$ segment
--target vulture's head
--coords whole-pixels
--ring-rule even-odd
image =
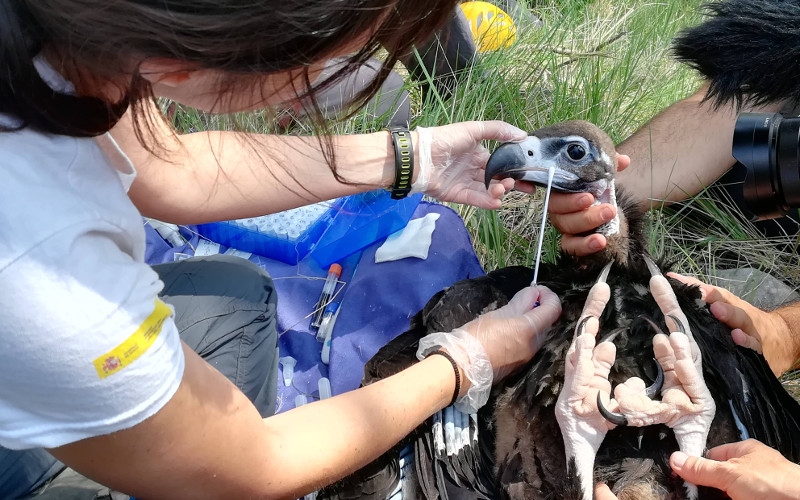
[[[613,142],[607,134],[595,125],[584,121],[567,121],[536,130],[526,139],[520,142],[511,142],[500,145],[491,156],[487,164],[485,178],[487,187],[492,179],[510,178],[527,181],[543,187],[547,186],[549,168],[554,167],[552,191],[567,193],[589,192],[594,195],[596,204],[603,203],[618,205],[615,177],[617,170],[617,156]],[[607,260],[611,257],[622,263],[627,262],[631,243],[629,227],[623,208],[618,207],[617,217],[595,230],[607,237],[608,243],[606,251],[595,257]]]

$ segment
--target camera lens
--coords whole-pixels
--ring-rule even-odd
[[[738,118],[735,127],[733,139],[733,156],[746,167],[746,175],[743,188],[744,199],[751,211],[762,219],[779,217],[785,215],[791,207],[800,207],[800,118],[785,118],[781,114],[757,113],[741,113]]]

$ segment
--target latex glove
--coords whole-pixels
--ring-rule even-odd
[[[578,234],[588,232],[613,219],[616,214],[616,208],[609,204],[601,204],[593,206],[594,198],[592,194],[586,193],[567,194],[555,192],[551,194],[549,209],[550,220],[553,225],[562,235],[561,244],[562,248],[566,253],[579,256],[589,255],[605,248],[607,243],[605,237],[600,234],[592,234],[585,236],[575,236]],[[630,165],[630,158],[625,155],[618,154],[618,171],[622,171]]]
[[[706,284],[696,279],[669,272],[669,276],[686,284],[699,287],[704,301],[709,304],[713,315],[732,329],[731,336],[736,344],[753,349],[764,355],[774,373],[778,376],[794,366],[800,352],[800,347],[787,322],[781,315],[779,311],[767,312],[757,308],[725,289]]]
[[[415,132],[417,136],[416,146],[418,174],[412,186],[412,192],[420,192],[442,201],[467,204],[484,208],[495,209],[500,207],[502,196],[514,187],[513,179],[492,182],[488,191],[485,186],[484,180],[485,167],[490,154],[480,141],[491,140],[503,142],[525,139],[528,134],[520,129],[501,121],[472,121],[431,128],[417,128]]]
[[[561,305],[558,297],[550,290],[543,286],[524,288],[516,294],[506,306],[482,315],[461,328],[478,339],[481,343],[492,365],[494,384],[531,359],[546,340],[546,333],[561,314]],[[537,299],[540,304],[535,308],[533,307]]]
[[[734,500],[750,500],[758,498],[774,500],[800,499],[800,466],[789,462],[778,452],[755,440],[726,444],[707,451],[707,458],[691,457],[681,452],[674,452],[670,459],[671,468],[685,480],[694,484],[708,486],[722,490]]]

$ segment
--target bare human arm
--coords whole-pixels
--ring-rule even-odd
[[[317,138],[213,131],[176,135],[167,122],[158,119],[154,133],[165,148],[154,155],[138,142],[130,114],[126,114],[110,133],[137,168],[137,177],[128,194],[143,215],[170,222],[188,224],[256,216],[381,187],[389,186],[394,178],[394,165],[391,141],[387,132],[365,135],[337,137],[336,148],[339,170],[343,178],[361,183],[357,185],[347,185],[336,181],[323,155]]]
[[[617,173],[617,182],[645,208],[658,207],[665,203],[683,200],[698,193],[723,175],[735,163],[731,153],[732,137],[737,114],[733,105],[724,105],[716,110],[710,102],[703,102],[707,86],[703,86],[691,96],[668,107],[619,145],[616,152],[630,157],[630,167]],[[576,234],[589,231],[614,218],[615,208],[605,204],[590,206],[594,199],[588,194],[573,195],[553,194],[550,207],[553,224],[562,234],[562,246],[567,252],[579,255],[586,255],[604,249],[606,242],[602,235],[576,236]],[[742,110],[758,112],[778,112],[782,106],[781,102],[756,109]]]
[[[398,441],[429,415],[448,404],[454,387],[455,379],[450,362],[440,356],[432,356],[395,376],[359,390],[307,405],[263,420],[249,401],[238,389],[191,350],[184,346],[186,366],[181,386],[168,404],[152,417],[129,429],[73,443],[50,451],[55,456],[83,474],[109,486],[141,498],[296,498],[349,473],[366,464]]]
[[[154,134],[165,147],[155,155],[142,146],[136,136],[131,116],[126,115],[110,133],[137,168],[138,174],[128,194],[143,215],[172,223],[190,224],[258,216],[320,201],[389,186],[394,181],[394,152],[389,133],[385,131],[369,134],[334,136],[332,140],[339,176],[351,184],[339,182],[332,173],[317,137],[257,134],[213,131],[182,135],[175,134],[164,120],[156,124]],[[469,204],[485,208],[499,208],[502,195],[513,187],[512,179],[494,182],[488,191],[482,182],[488,153],[480,142],[484,140],[513,140],[526,136],[523,131],[501,121],[465,122],[427,129],[426,158],[420,158],[419,133],[411,132],[417,158],[414,179],[425,167],[426,193],[443,201]]]
[[[225,378],[185,346],[186,366],[181,384],[172,399],[155,415],[132,427],[109,435],[90,438],[50,450],[53,455],[85,475],[112,488],[143,498],[295,498],[330,483],[367,464],[397,442],[431,414],[449,404],[455,385],[455,377],[450,362],[442,356],[432,356],[391,377],[357,390],[297,408],[263,420],[247,398]],[[496,374],[530,359],[543,341],[537,337],[559,317],[561,309],[557,296],[544,287],[529,287],[518,293],[509,304],[462,327],[480,340]],[[468,379],[462,375],[462,396],[469,387]],[[533,309],[537,297],[541,305]]]
[[[737,113],[732,104],[714,109],[712,102],[703,102],[707,89],[705,85],[689,97],[677,102],[665,109],[632,135],[617,146],[618,152],[631,157],[631,167],[618,175],[617,180],[627,193],[637,197],[644,206],[658,207],[665,202],[680,201],[696,194],[722,176],[736,162],[731,154],[731,144]],[[780,105],[775,105],[774,111],[780,110]]]

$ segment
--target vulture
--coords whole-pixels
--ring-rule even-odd
[[[605,482],[620,499],[707,499],[728,498],[720,491],[688,484],[671,472],[669,455],[679,449],[697,457],[710,447],[747,438],[759,439],[795,462],[800,461],[800,406],[784,389],[760,353],[733,344],[729,329],[711,315],[697,288],[664,277],[668,267],[655,262],[646,251],[642,211],[614,182],[617,162],[613,143],[605,133],[590,123],[573,120],[536,130],[525,141],[500,145],[487,164],[486,179],[509,177],[546,185],[549,168],[555,168],[552,190],[562,192],[592,192],[598,201],[617,205],[618,217],[598,228],[609,240],[604,252],[580,259],[563,254],[555,265],[542,265],[538,280],[561,297],[563,311],[559,320],[545,333],[547,339],[532,360],[493,388],[489,401],[474,415],[464,415],[450,407],[433,416],[380,458],[349,477],[320,491],[319,498],[520,499],[591,500],[595,483]],[[506,267],[476,278],[463,280],[438,293],[411,319],[409,329],[388,343],[366,364],[363,385],[392,375],[416,362],[417,341],[431,332],[448,332],[491,310],[504,306],[516,292],[530,284],[534,272],[528,267]],[[613,391],[587,388],[576,374],[594,348],[613,355],[606,375]],[[675,367],[682,361],[695,378],[677,377]],[[587,299],[602,306],[587,316]],[[673,341],[675,357],[663,351]]]

